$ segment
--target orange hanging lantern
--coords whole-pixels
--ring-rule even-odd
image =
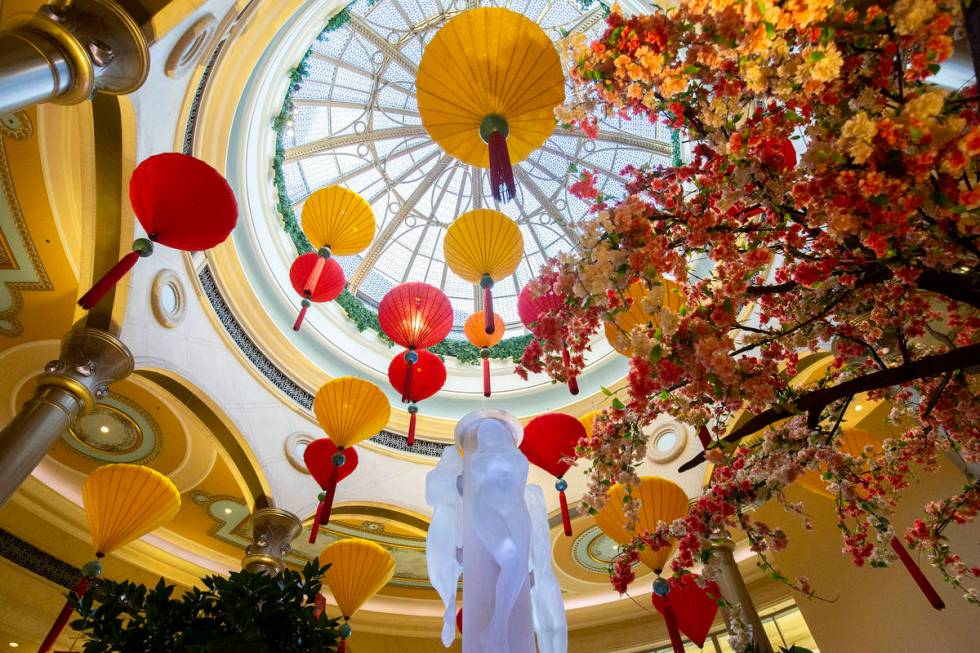
[[[444,240],[444,254],[446,262],[452,271],[466,281],[480,285],[483,290],[485,325],[486,332],[491,335],[496,327],[493,318],[492,288],[495,282],[514,274],[523,254],[523,239],[518,224],[500,212],[484,209],[478,209],[459,216],[448,228]]]
[[[169,479],[151,468],[133,464],[113,464],[99,467],[88,476],[82,487],[83,504],[89,524],[97,560],[87,563],[83,568],[83,576],[72,591],[80,597],[85,594],[92,579],[102,573],[100,559],[109,553],[168,522],[176,516],[181,504],[179,491]],[[67,602],[38,650],[42,653],[49,651],[64,628],[73,610],[71,602]]]
[[[501,341],[504,335],[504,324],[502,319],[498,314],[493,313],[494,328],[490,332],[485,328],[486,320],[485,311],[477,311],[468,318],[464,325],[464,333],[471,344],[475,347],[479,348],[482,361],[483,377],[483,392],[485,397],[491,397],[490,369],[489,365],[490,349]]]
[[[625,545],[633,541],[637,532],[654,532],[661,521],[668,523],[685,516],[688,511],[688,497],[678,485],[668,480],[657,477],[646,476],[640,478],[640,485],[632,490],[632,500],[640,502],[634,532],[626,528],[627,519],[624,510],[626,490],[621,484],[615,484],[608,490],[606,503],[595,517],[596,525],[610,538],[621,545]],[[655,550],[644,546],[639,552],[640,561],[657,575],[653,593],[662,597],[670,594],[669,582],[659,576],[676,546],[676,542],[671,542],[670,546]],[[684,648],[680,635],[676,618],[671,609],[667,609],[664,614],[673,649],[677,653],[684,653]]]
[[[439,357],[426,350],[417,351],[418,358],[412,374],[413,382],[410,389],[405,387],[405,380],[408,375],[405,368],[409,365],[405,354],[396,355],[392,360],[389,366],[388,373],[389,380],[395,390],[401,393],[403,402],[410,402],[408,410],[410,417],[409,427],[407,437],[407,444],[411,447],[415,441],[416,418],[418,411],[417,403],[432,396],[442,389],[447,377],[446,369]]]
[[[356,193],[343,187],[334,185],[322,188],[311,194],[304,202],[301,217],[303,232],[316,252],[318,257],[303,286],[303,293],[313,294],[328,260],[333,256],[347,256],[359,253],[368,247],[373,240],[376,228],[376,220],[369,203]]]
[[[448,153],[464,163],[490,170],[493,198],[506,203],[515,196],[516,189],[511,166],[525,159],[549,138],[555,127],[554,109],[565,100],[564,75],[557,51],[544,30],[527,17],[508,9],[489,7],[465,10],[445,24],[426,46],[416,77],[417,100],[422,123],[432,138]]]
[[[911,556],[903,543],[894,535],[890,545],[906,569],[929,602],[936,609],[941,611],[946,605]],[[881,441],[866,431],[856,428],[846,428],[835,443],[838,450],[851,456],[859,458],[866,448],[880,449]],[[797,482],[806,489],[819,495],[833,499],[834,495],[829,492],[825,483],[818,472],[814,470],[807,470],[797,478]]]
[[[377,386],[367,381],[352,377],[340,377],[323,384],[313,400],[313,411],[318,423],[341,454],[348,448],[376,434],[386,426],[390,418],[390,406],[387,398]],[[318,509],[311,535],[311,543],[315,542],[320,520],[324,523],[329,522],[333,499],[336,491],[336,485],[340,478],[340,469],[344,464],[339,457],[335,457],[333,467],[326,485],[323,510]]]
[[[643,301],[647,295],[647,286],[641,279],[630,284],[625,292],[625,301],[629,309],[616,315],[615,321],[605,321],[604,326],[604,333],[608,343],[621,354],[628,357],[632,357],[632,348],[628,345],[622,345],[619,341],[619,334],[630,334],[634,327],[641,325],[647,326],[659,324],[659,317],[655,314],[648,313],[643,307]],[[676,314],[685,305],[685,300],[678,284],[665,279],[661,279],[664,291],[661,305]]]
[[[343,653],[346,649],[346,640],[351,634],[352,630],[348,622],[364,603],[384,587],[393,577],[396,563],[390,553],[378,544],[359,538],[351,538],[334,542],[325,548],[318,558],[321,566],[329,565],[324,578],[341,612],[344,623],[340,629],[341,638],[338,648],[338,653]]]
[[[580,440],[586,437],[585,426],[577,419],[564,413],[548,413],[534,418],[524,427],[524,436],[519,447],[531,463],[556,477],[556,488],[559,493],[560,505],[564,532],[567,537],[573,535],[565,491],[568,484],[563,477],[571,467],[577,457],[576,448]]]
[[[129,192],[130,202],[137,219],[147,234],[147,238],[139,238],[132,244],[132,250],[102,277],[79,299],[78,304],[85,309],[92,309],[139,260],[152,254],[155,243],[185,251],[199,251],[215,247],[226,239],[237,223],[238,209],[234,194],[224,177],[205,162],[190,156],[177,153],[164,153],[149,157],[139,164],[130,178]]]
[[[289,274],[291,284],[296,292],[302,297],[301,309],[293,326],[293,331],[299,331],[311,302],[319,303],[331,301],[337,297],[343,290],[345,281],[343,271],[339,264],[333,259],[325,259],[314,253],[307,253],[296,258],[290,268]],[[314,270],[319,264],[322,270],[312,287],[307,287]]]

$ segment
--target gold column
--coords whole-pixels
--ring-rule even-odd
[[[733,554],[735,546],[733,541],[726,535],[712,539],[710,564],[718,570],[718,576],[714,580],[718,583],[722,597],[726,603],[723,609],[727,627],[730,633],[733,618],[739,617],[733,610],[741,610],[741,620],[752,629],[752,639],[758,653],[772,653],[772,648],[753,602],[739,570]]]
[[[36,393],[0,433],[0,507],[4,504],[30,474],[57,439],[61,436],[77,417],[92,412],[96,402],[107,395],[109,385],[128,376],[133,370],[134,361],[127,347],[115,337],[102,330],[87,328],[77,328],[65,335],[61,343],[60,359],[47,363],[43,375],[38,378]]]
[[[0,114],[8,113],[39,103],[50,101],[61,104],[75,104],[89,99],[96,91],[111,94],[128,94],[139,88],[146,79],[149,65],[149,52],[146,40],[138,24],[115,0],[53,0],[33,14],[16,14],[0,28]]]
[[[277,508],[268,507],[255,510],[252,515],[253,543],[248,546],[242,562],[244,570],[255,573],[279,574],[285,567],[283,558],[291,549],[291,542],[300,534],[302,527],[300,520],[293,514]]]

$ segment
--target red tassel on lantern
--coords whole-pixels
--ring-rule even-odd
[[[492,290],[494,282],[489,274],[484,274],[481,280],[481,286],[483,289],[483,299],[484,329],[486,334],[494,334],[495,328],[495,315],[493,311],[493,303]]]
[[[489,398],[491,395],[491,383],[489,359],[488,357],[482,358],[483,380],[483,392],[484,396]]]
[[[312,296],[316,288],[325,265],[329,257],[319,253],[318,252],[317,260],[306,281],[303,288],[303,293],[308,297]]]
[[[668,631],[672,647],[674,653],[684,653],[684,648],[683,641],[679,632],[676,619],[672,608],[669,603],[665,603],[663,610],[663,614]]]
[[[52,647],[64,629],[74,610],[70,600],[66,602],[38,650],[38,653],[47,653]],[[80,598],[87,592],[91,579],[87,576],[83,576],[76,584],[72,591]]]
[[[495,131],[490,134],[488,143],[490,163],[490,171],[492,195],[498,202],[507,203],[516,196],[516,186],[506,141],[506,136],[499,131]]]
[[[404,374],[404,380],[402,390],[402,403],[408,403],[412,394],[412,386],[414,378],[415,365],[418,359],[418,353],[411,350],[405,354],[406,364]]]
[[[462,608],[459,608],[456,615],[456,625],[458,630],[461,635],[463,631],[463,617]]]
[[[317,618],[324,613],[326,608],[326,599],[321,593],[317,593],[314,599],[315,606],[314,613]]]
[[[409,408],[410,415],[410,419],[407,437],[407,444],[409,447],[413,446],[415,439],[416,419],[418,408],[414,404]]]
[[[150,242],[140,238],[133,246],[134,250],[127,254],[93,285],[78,301],[79,306],[87,310],[92,308],[117,284],[120,279],[134,267],[139,258],[151,255],[153,248]],[[144,242],[149,245],[145,248],[135,249]]]
[[[563,527],[564,534],[570,537],[572,534],[572,530],[567,500],[564,490],[560,490],[559,493],[560,505]],[[564,479],[558,479],[561,481]]]
[[[569,375],[567,382],[567,385],[571,394],[575,395],[579,394],[579,388],[576,376]],[[570,363],[570,355],[567,347],[563,347],[562,356],[563,354],[563,362],[566,368],[566,370]]]
[[[349,475],[356,469],[359,460],[354,448],[339,449],[329,438],[321,438],[309,443],[304,452],[304,463],[321,488],[320,500],[313,522],[309,539],[311,544],[316,542],[320,526],[329,523],[337,484]]]
[[[304,320],[308,310],[311,305],[309,299],[303,299],[301,303],[301,309],[295,321],[293,326],[293,330],[298,332],[299,331]]]
[[[341,638],[338,643],[337,653],[346,653],[346,638]]]
[[[897,537],[893,537],[891,541],[891,546],[911,576],[932,606],[937,610],[941,610],[945,608],[945,604],[913,559],[903,544]]]
[[[698,437],[703,448],[706,449],[711,445],[711,439],[710,434],[706,426],[702,425],[698,432]]]

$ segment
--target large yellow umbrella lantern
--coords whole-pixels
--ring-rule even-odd
[[[378,544],[359,538],[352,538],[337,541],[326,547],[319,556],[320,566],[331,565],[325,574],[325,580],[341,612],[344,622],[340,629],[341,639],[337,653],[343,653],[346,647],[346,639],[351,635],[351,628],[348,622],[361,606],[387,584],[394,575],[395,563],[390,553]]]
[[[535,23],[523,15],[504,8],[486,7],[464,11],[445,24],[427,45],[420,64],[416,80],[417,101],[423,125],[434,140],[448,153],[464,163],[490,170],[493,197],[505,203],[514,197],[516,190],[511,165],[521,161],[543,144],[552,133],[555,125],[554,109],[564,101],[564,75],[557,51],[546,33]]]
[[[520,263],[523,252],[523,238],[517,223],[502,213],[486,209],[478,209],[459,216],[448,228],[444,240],[444,253],[446,262],[452,271],[466,281],[481,285],[484,296],[484,326],[486,333],[493,334],[496,330],[492,299],[492,290],[494,283],[512,274]]]
[[[621,333],[628,334],[638,325],[660,324],[658,315],[649,313],[643,308],[643,301],[647,294],[647,287],[644,281],[638,280],[630,284],[626,290],[624,298],[628,305],[628,309],[616,315],[615,321],[606,321],[603,326],[606,339],[617,351],[625,356],[631,357],[633,352],[631,346],[621,344],[618,337]],[[686,302],[678,284],[665,279],[660,279],[664,291],[661,306],[667,308],[674,313],[678,313]]]
[[[320,494],[320,501],[311,530],[310,543],[315,542],[321,524],[328,523],[338,480],[339,469],[347,462],[344,450],[376,434],[386,426],[390,418],[390,405],[387,398],[377,385],[355,377],[340,377],[323,384],[314,398],[313,411],[319,425],[337,448],[332,457],[332,466],[326,489]]]
[[[944,602],[908,552],[904,544],[894,535],[890,542],[891,547],[929,602],[935,609],[940,610],[945,607]],[[843,453],[859,458],[868,447],[871,451],[880,450],[882,441],[865,430],[856,428],[845,428],[835,442],[835,448]],[[804,488],[821,496],[832,499],[836,497],[827,488],[827,483],[821,478],[821,473],[815,470],[807,470],[797,478],[797,482]]]
[[[181,503],[179,491],[167,477],[148,467],[129,464],[114,464],[99,467],[88,476],[82,487],[82,498],[97,559],[83,566],[83,576],[72,591],[80,597],[87,591],[91,579],[102,573],[99,560],[109,553],[169,522],[179,511]],[[39,653],[46,653],[54,644],[67,622],[73,610],[71,604],[67,602],[39,649]]]
[[[367,201],[355,192],[337,185],[318,189],[305,200],[301,216],[301,224],[304,233],[319,257],[309,276],[304,289],[307,297],[313,294],[326,262],[332,255],[343,256],[353,255],[361,252],[368,247],[374,238],[376,223],[373,211]]]
[[[677,484],[659,477],[641,476],[639,487],[633,489],[632,498],[639,503],[635,532],[627,529],[624,508],[625,487],[617,483],[608,490],[606,505],[595,515],[595,522],[606,535],[622,546],[632,542],[637,534],[646,531],[653,532],[661,521],[668,523],[685,516],[688,511],[688,497]],[[659,576],[676,547],[676,542],[672,541],[669,547],[664,547],[655,551],[648,547],[642,548],[639,552],[640,561],[658,575],[654,585],[654,605],[658,604],[656,596],[676,595],[671,591],[670,582]],[[664,614],[674,653],[683,653],[684,649],[678,629],[677,619],[669,606],[665,609],[657,608]]]

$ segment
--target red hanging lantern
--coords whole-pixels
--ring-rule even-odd
[[[453,326],[454,314],[449,299],[439,289],[421,282],[409,282],[398,285],[388,292],[380,303],[378,314],[379,324],[383,332],[395,343],[412,351],[428,348],[442,341],[449,333]],[[403,397],[407,397],[411,392],[414,365],[406,365]]]
[[[236,225],[238,212],[235,196],[224,177],[208,164],[193,157],[177,153],[165,153],[146,158],[134,171],[130,180],[130,202],[138,220],[149,237],[134,240],[132,251],[107,272],[77,303],[86,310],[94,307],[104,296],[135,264],[138,259],[152,255],[154,243],[185,251],[198,251],[212,248],[225,240]]]
[[[308,470],[322,490],[319,496],[319,503],[311,529],[309,542],[315,544],[320,526],[329,522],[337,484],[352,473],[358,465],[358,456],[355,449],[351,447],[341,450],[328,438],[319,438],[308,445],[304,452],[304,462]]]
[[[299,331],[308,309],[313,302],[320,303],[333,300],[341,293],[344,287],[345,280],[342,268],[333,258],[326,259],[315,253],[305,253],[295,259],[290,268],[289,274],[292,287],[302,298],[301,309],[293,327],[293,331]],[[318,265],[321,269],[315,284],[312,288],[308,287],[308,282],[314,270]]]
[[[564,300],[562,296],[550,288],[546,294],[536,296],[532,294],[530,286],[525,286],[521,291],[518,297],[517,308],[519,317],[526,328],[538,337],[538,323],[549,313],[557,311],[562,307]],[[569,375],[567,385],[571,394],[575,395],[579,394],[579,389],[576,376]],[[563,346],[562,354],[564,362],[567,368],[570,360],[570,356],[567,346]],[[563,327],[562,332],[566,332]]]
[[[389,365],[388,376],[392,386],[402,395],[402,401],[410,404],[408,410],[410,414],[410,420],[407,439],[409,447],[414,444],[418,403],[434,395],[444,386],[447,376],[446,368],[438,356],[426,350],[413,351],[409,350],[394,357]],[[414,369],[411,375],[412,381],[411,388],[405,386],[410,364]]]
[[[534,418],[524,428],[524,436],[519,448],[531,463],[557,477],[556,485],[559,495],[564,532],[566,536],[572,536],[572,530],[565,491],[567,484],[563,477],[573,464],[576,457],[575,448],[580,440],[587,437],[586,429],[579,420],[569,415],[561,413],[548,413]]]
[[[652,597],[653,606],[665,617],[675,650],[679,641],[679,633],[682,633],[699,648],[703,647],[718,610],[719,587],[714,581],[700,580],[706,587],[701,587],[698,583],[698,576],[694,574],[685,574],[679,577],[672,577],[668,579],[658,578],[655,582]],[[680,650],[684,650],[682,642]]]

